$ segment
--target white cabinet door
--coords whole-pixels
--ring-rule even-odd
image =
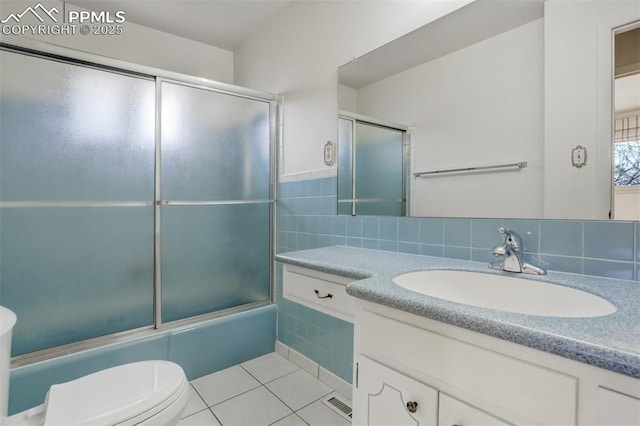
[[[640,399],[601,387],[598,387],[598,413],[599,425],[604,426],[616,425],[617,426],[635,426],[640,425]]]
[[[449,396],[440,392],[439,415],[439,426],[506,426],[508,424],[482,411],[463,402]]]
[[[438,391],[420,382],[410,378],[392,369],[361,355],[358,359],[358,373],[357,386],[354,390],[354,399],[353,424],[358,425],[381,426],[428,426],[437,424],[437,409]]]

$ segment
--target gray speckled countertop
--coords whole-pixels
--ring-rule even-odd
[[[502,275],[515,275],[510,273],[492,270],[484,263],[339,246],[277,254],[276,261],[355,279],[347,288],[347,293],[359,298],[530,347],[640,379],[640,282],[553,272],[541,277],[530,275],[517,274],[521,278],[549,282],[579,289],[605,298],[617,307],[617,312],[606,316],[587,318],[567,318],[532,316],[476,307],[427,296],[405,289],[393,283],[393,278],[403,273],[428,269],[447,269],[473,271]]]

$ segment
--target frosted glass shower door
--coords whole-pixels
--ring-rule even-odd
[[[404,131],[353,119],[340,117],[338,121],[338,214],[360,215],[399,216],[404,215],[405,205],[405,172]]]
[[[338,154],[337,158],[338,162],[337,196],[338,200],[337,213],[340,215],[349,215],[354,214],[353,187],[353,132],[354,120],[342,118],[338,118]]]
[[[395,129],[362,122],[356,122],[355,127],[354,162],[355,198],[359,200],[356,204],[356,215],[399,216],[403,215],[404,198],[403,193],[403,132]]]
[[[189,86],[163,82],[161,90],[161,191],[162,267],[161,272],[162,294],[162,323],[270,299],[270,150],[269,103]]]
[[[0,50],[0,101],[0,304],[16,312],[18,319],[13,335],[13,354],[17,355],[153,324],[154,164],[154,81],[66,62]]]

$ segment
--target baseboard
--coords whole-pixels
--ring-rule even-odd
[[[334,389],[340,394],[350,401],[352,398],[352,385],[343,379],[304,355],[279,341],[275,341],[275,351],[279,354],[306,371],[326,384]]]

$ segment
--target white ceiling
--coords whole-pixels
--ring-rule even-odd
[[[124,11],[127,21],[232,51],[283,10],[293,0],[131,0],[72,0],[68,3],[90,10]]]

